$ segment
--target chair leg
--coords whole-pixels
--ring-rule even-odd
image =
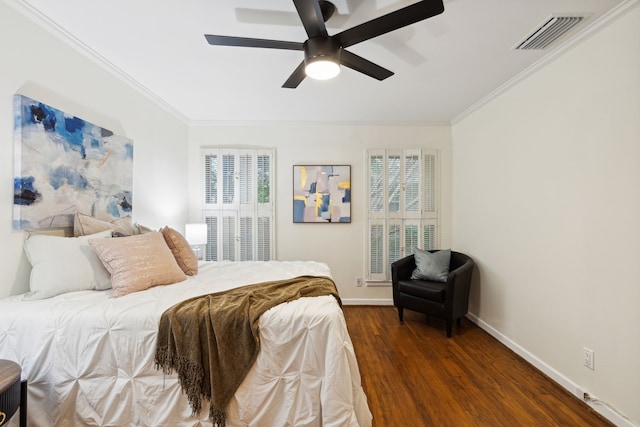
[[[399,306],[397,307],[398,309],[399,321],[402,322],[403,320],[403,308]]]
[[[452,336],[452,331],[453,321],[451,320],[446,320],[446,333],[449,338]]]
[[[461,318],[457,318],[459,319],[456,319],[456,323],[457,327],[460,327],[461,325]]]

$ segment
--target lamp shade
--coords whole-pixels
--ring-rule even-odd
[[[208,228],[206,223],[193,223],[185,225],[185,238],[190,245],[195,246],[199,245],[203,245],[207,243],[207,232]]]

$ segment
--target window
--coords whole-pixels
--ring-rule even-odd
[[[223,260],[238,261],[258,260],[263,261],[275,258],[274,248],[275,222],[273,205],[274,195],[273,174],[274,150],[211,148],[203,150],[205,189],[203,217],[208,226],[208,240],[205,253],[205,259],[211,261]]]
[[[368,187],[367,280],[374,282],[387,282],[391,280],[391,263],[403,257],[414,253],[416,247],[423,249],[435,249],[439,244],[438,227],[439,210],[438,201],[439,159],[437,150],[428,150],[414,149],[410,150],[370,150],[367,155]]]

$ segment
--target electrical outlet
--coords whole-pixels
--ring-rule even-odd
[[[593,370],[595,369],[594,366],[594,351],[588,348],[584,347],[583,350],[584,350],[583,355],[583,365]]]
[[[584,400],[585,396],[589,394],[579,386],[578,386],[575,393],[578,397]]]
[[[362,285],[362,277],[358,276],[355,279],[355,284],[357,287],[361,287]]]

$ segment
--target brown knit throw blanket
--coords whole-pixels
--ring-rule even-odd
[[[215,426],[224,427],[227,406],[259,354],[259,317],[267,310],[279,304],[300,298],[324,295],[332,295],[342,304],[334,283],[329,277],[301,276],[292,279],[254,284],[226,291],[195,297],[179,303],[166,310],[160,320],[155,358],[156,368],[168,374],[176,370],[183,391],[187,396],[194,415],[200,412],[203,397],[210,402],[210,417]]]

